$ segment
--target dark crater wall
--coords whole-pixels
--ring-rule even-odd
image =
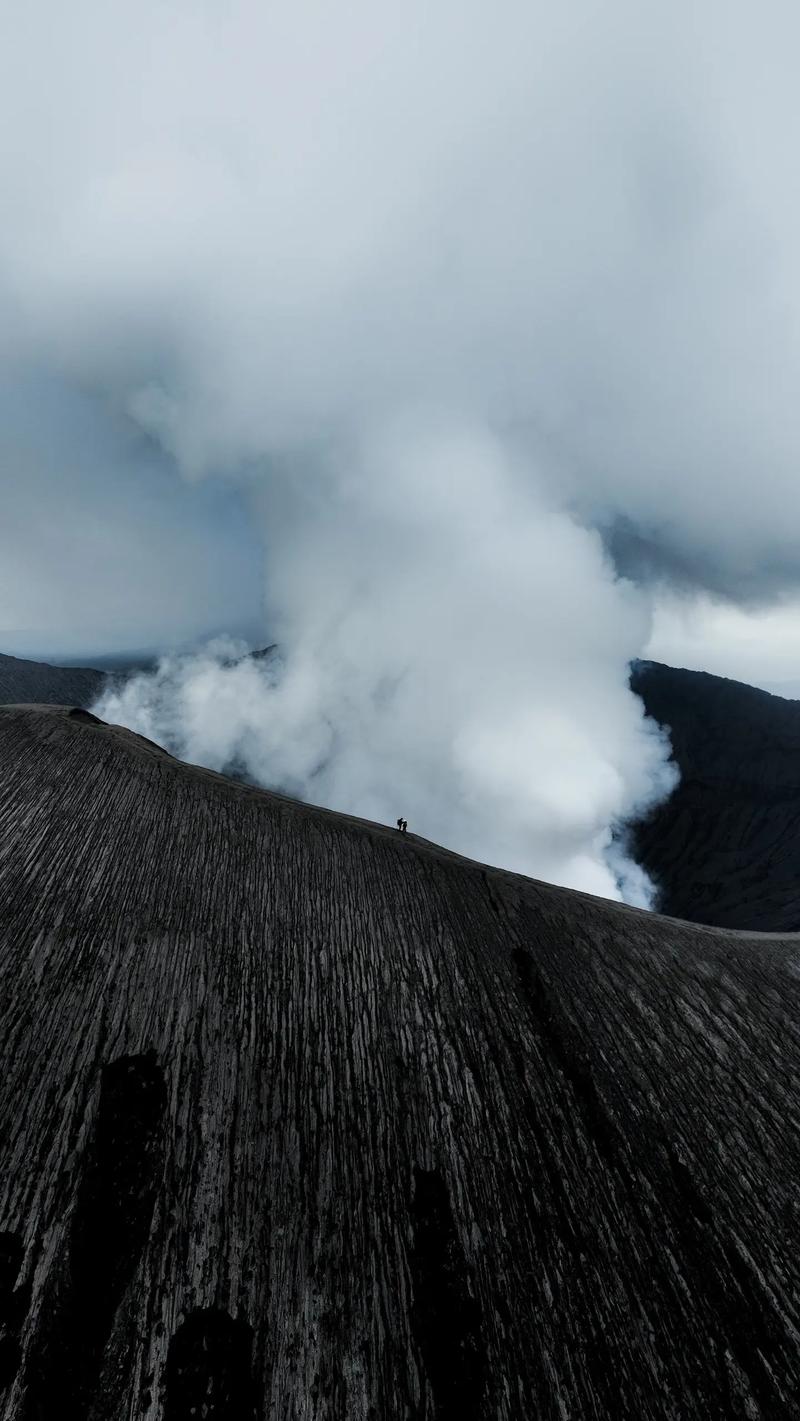
[[[631,683],[650,716],[669,729],[681,781],[670,799],[632,830],[632,853],[658,885],[661,912],[702,923],[767,931],[800,929],[800,702],[789,701],[739,683],[702,673],[674,669],[649,662],[635,666]]]
[[[52,708],[0,710],[0,1413],[4,1421],[189,1421],[562,1421],[562,1417],[641,1421],[774,1421],[800,1412],[800,1114],[800,940],[748,937],[664,919],[476,865],[414,838],[238,785],[172,760],[132,735]]]

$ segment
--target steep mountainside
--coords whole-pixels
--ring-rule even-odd
[[[725,926],[779,931],[800,929],[800,702],[785,700],[728,679],[642,662],[635,668],[631,682],[651,716],[669,729],[681,780],[674,794],[634,830],[633,853],[660,887],[660,910],[673,916]]]
[[[747,937],[659,918],[480,866],[396,831],[294,803],[178,763],[129,733],[59,709],[0,709],[0,1388],[3,1421],[190,1421],[524,1421],[796,1417],[800,1403],[799,1095],[800,941]]]
[[[682,779],[676,793],[633,830],[633,854],[659,886],[661,911],[691,921],[763,931],[800,930],[800,702],[786,701],[737,682],[650,663],[638,663],[631,679],[649,714],[668,728]],[[57,667],[0,654],[0,704],[37,702],[91,707],[111,673],[102,670]],[[149,664],[121,662],[114,675]],[[275,655],[275,646],[251,653],[258,660]]]
[[[72,704],[87,707],[99,696],[106,678],[105,673],[89,668],[61,667],[18,658],[0,653],[0,704],[21,703]]]

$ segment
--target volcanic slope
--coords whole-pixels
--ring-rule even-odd
[[[302,805],[179,763],[132,734],[63,708],[0,709],[0,1388],[4,1421],[190,1421],[529,1421],[796,1417],[800,1406],[800,1091],[800,941],[733,934],[654,916],[478,865],[396,831]]]
[[[107,679],[105,672],[89,668],[63,667],[23,659],[0,653],[0,704],[27,702],[54,704],[69,703],[87,707],[99,696]]]
[[[632,687],[642,699],[648,714],[668,728],[681,779],[674,793],[633,830],[631,851],[659,887],[659,908],[665,913],[699,922],[763,931],[800,929],[800,704],[730,680],[652,663],[639,663],[632,675]]]

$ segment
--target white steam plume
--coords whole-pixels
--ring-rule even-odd
[[[279,662],[236,659],[236,649],[218,641],[199,656],[165,659],[154,674],[140,675],[99,702],[97,712],[160,741],[183,757],[218,769],[237,768],[259,783],[385,823],[405,814],[415,831],[474,857],[615,897],[623,874],[610,866],[610,825],[670,785],[664,745],[626,686],[626,667],[646,631],[641,606],[631,587],[614,580],[597,535],[574,524],[549,503],[527,470],[512,470],[499,446],[477,432],[405,428],[368,448],[315,517],[284,527],[279,506],[271,506],[270,596],[286,654]],[[642,903],[646,888],[640,879],[632,896]]]
[[[214,760],[234,747],[261,778],[390,821],[401,810],[421,833],[562,881],[614,891],[606,854],[611,824],[664,787],[664,752],[627,689],[627,663],[648,641],[648,594],[616,579],[594,530],[625,532],[630,567],[654,564],[728,594],[762,595],[798,583],[800,218],[787,135],[796,128],[798,9],[787,3],[661,3],[527,0],[351,1],[145,0],[31,1],[10,13],[0,54],[0,370],[34,370],[91,393],[190,480],[215,474],[243,489],[266,544],[266,634],[285,649],[284,678],[272,685],[215,659],[164,668],[149,689],[187,755]],[[131,691],[119,715],[140,716]]]

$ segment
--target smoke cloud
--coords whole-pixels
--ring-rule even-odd
[[[671,785],[665,745],[626,686],[627,663],[646,631],[646,617],[633,589],[615,580],[597,533],[578,527],[550,504],[526,471],[511,470],[501,447],[479,433],[405,428],[362,453],[363,464],[338,481],[338,499],[304,520],[302,541],[270,500],[264,516],[275,537],[269,557],[271,597],[283,614],[279,634],[286,656],[261,662],[237,658],[237,649],[219,643],[197,658],[166,659],[155,674],[137,678],[102,701],[97,712],[160,741],[183,757],[219,769],[243,770],[257,782],[385,823],[404,813],[416,832],[477,858],[616,897],[620,863],[612,861],[611,825]]]
[[[67,392],[89,392],[116,426],[127,422],[189,486],[225,482],[246,507],[265,548],[264,634],[282,647],[281,672],[209,649],[194,663],[174,657],[103,708],[211,764],[242,763],[258,779],[390,822],[402,811],[418,831],[482,857],[598,891],[618,892],[608,855],[612,825],[666,787],[665,750],[627,689],[627,662],[648,644],[653,584],[666,579],[748,602],[797,585],[800,433],[797,423],[800,216],[787,139],[798,119],[794,66],[800,18],[790,4],[638,4],[482,2],[392,5],[141,0],[136,5],[32,0],[11,19],[0,59],[0,171],[8,214],[0,230],[0,360],[2,371],[43,370]],[[51,506],[75,497],[67,465]],[[131,616],[145,592],[131,587]]]

